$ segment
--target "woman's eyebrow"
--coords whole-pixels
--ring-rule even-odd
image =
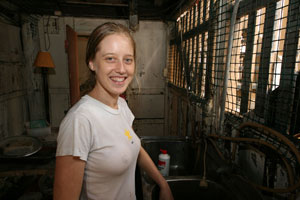
[[[116,55],[114,53],[110,52],[102,54],[102,56],[112,55]]]
[[[114,55],[118,55],[115,53],[110,52],[102,54],[102,56]],[[134,57],[133,54],[126,54],[123,56],[127,56]]]
[[[128,54],[124,55],[127,56],[134,57],[132,54]]]

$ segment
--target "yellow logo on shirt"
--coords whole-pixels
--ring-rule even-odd
[[[127,130],[126,129],[124,135],[128,137],[129,140],[133,137],[131,136],[129,131]]]

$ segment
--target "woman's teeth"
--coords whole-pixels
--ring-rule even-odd
[[[125,77],[112,77],[111,79],[116,82],[123,82],[125,79]]]

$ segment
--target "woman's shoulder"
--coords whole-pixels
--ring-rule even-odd
[[[95,107],[93,103],[87,96],[83,96],[78,102],[71,107],[67,114],[73,116],[73,115],[77,116],[86,115],[84,114],[89,113],[95,110]]]

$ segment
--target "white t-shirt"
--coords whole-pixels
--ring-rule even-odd
[[[135,200],[135,170],[137,158],[140,148],[140,141],[132,129],[132,125],[134,117],[125,100],[121,98],[118,99],[118,109],[114,109],[87,95],[85,95],[81,100],[72,107],[61,123],[57,140],[57,147],[56,156],[61,156],[70,155],[77,156],[82,160],[86,161],[84,176],[80,200],[86,199],[105,200]]]

